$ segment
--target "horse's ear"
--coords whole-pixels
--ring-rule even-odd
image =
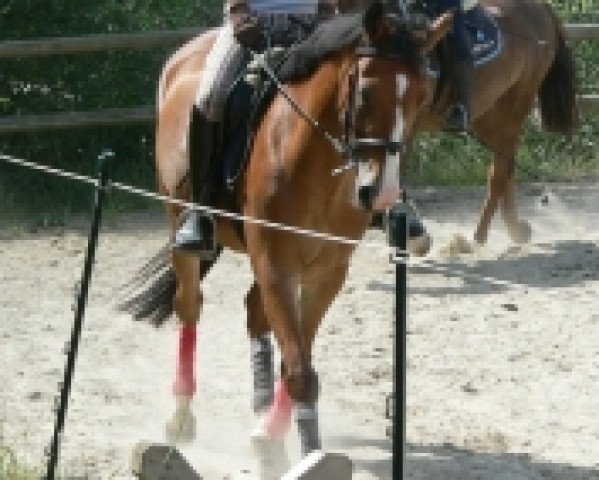
[[[364,18],[363,23],[365,32],[370,38],[374,38],[380,34],[383,24],[384,14],[385,12],[383,3],[379,1],[375,1],[370,3],[370,4],[364,13]]]
[[[425,55],[431,52],[436,46],[448,33],[453,24],[453,12],[446,12],[435,19],[427,29],[420,47],[421,54]]]

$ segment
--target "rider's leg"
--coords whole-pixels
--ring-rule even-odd
[[[194,203],[204,205],[210,204],[213,190],[213,181],[215,176],[212,167],[216,137],[216,124],[209,121],[205,115],[198,107],[193,105],[189,124],[188,141],[189,179],[191,190],[191,199]],[[173,244],[173,249],[179,252],[198,256],[202,259],[207,260],[212,259],[216,252],[216,243],[214,221],[212,215],[196,210],[191,210],[184,214],[184,220],[176,232]]]
[[[216,130],[222,118],[225,102],[231,86],[243,64],[244,51],[234,38],[231,22],[227,22],[220,29],[214,44],[206,59],[196,100],[196,105],[190,122],[189,143],[190,180],[193,201],[205,205],[211,202],[213,194],[217,188],[214,172]],[[205,259],[211,259],[215,252],[215,241],[216,235],[213,215],[195,210],[185,212],[184,221],[176,233],[173,248],[178,251],[199,256]]]
[[[206,58],[196,98],[196,104],[206,115],[211,122],[219,122],[222,118],[225,103],[232,83],[241,70],[245,54],[243,47],[235,40],[232,24],[227,21],[221,28],[210,52]]]
[[[449,40],[454,53],[455,59],[452,75],[456,101],[447,119],[446,126],[446,130],[462,132],[467,130],[470,122],[471,102],[472,74],[473,68],[468,39],[464,22],[464,12],[462,6],[462,0],[441,0],[440,5],[445,9],[453,9],[454,13],[453,29],[449,36]]]

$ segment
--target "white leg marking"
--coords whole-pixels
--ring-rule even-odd
[[[384,167],[380,193],[377,203],[384,207],[389,203],[393,202],[399,194],[400,154],[394,154],[388,155]],[[402,142],[405,125],[404,113],[402,106],[398,105],[396,109],[396,115],[394,127],[392,133],[391,140],[395,142]],[[409,86],[409,81],[407,75],[401,74],[396,76],[396,98],[401,101],[403,98]]]

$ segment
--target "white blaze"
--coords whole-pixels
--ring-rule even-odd
[[[383,172],[380,194],[377,202],[383,209],[399,197],[400,154],[391,154],[387,156]],[[391,137],[392,142],[402,142],[405,123],[402,105],[399,105],[396,109],[396,115],[395,122]],[[409,83],[408,77],[402,73],[396,76],[396,99],[402,99],[408,89]]]

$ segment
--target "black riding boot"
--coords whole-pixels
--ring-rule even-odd
[[[473,65],[471,59],[457,61],[454,67],[454,86],[456,97],[456,102],[449,115],[446,122],[446,130],[453,132],[463,132],[467,131],[469,127],[471,107],[470,103],[472,84]]]
[[[191,115],[189,135],[189,178],[192,194],[192,202],[203,205],[210,205],[215,179],[213,166],[217,123],[210,122],[198,108],[194,105]],[[216,253],[216,225],[213,215],[199,210],[187,210],[184,214],[184,220],[176,232],[173,247],[175,251],[199,257],[204,260],[212,260]]]

